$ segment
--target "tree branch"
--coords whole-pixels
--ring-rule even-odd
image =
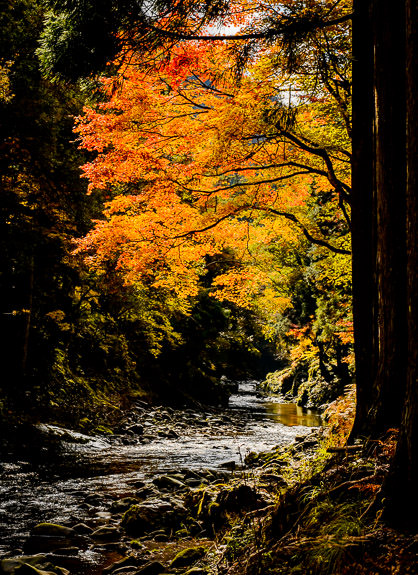
[[[281,216],[295,223],[300,227],[302,232],[305,236],[310,242],[321,246],[326,248],[335,253],[339,254],[350,255],[351,253],[350,251],[342,248],[339,248],[319,238],[315,238],[301,223],[294,214],[289,213],[280,211],[273,208],[256,206],[256,209],[269,212],[275,215]]]
[[[185,34],[160,28],[149,23],[146,25],[149,29],[161,35],[174,40],[190,40],[213,41],[238,41],[259,39],[270,39],[283,34],[298,32],[300,33],[325,28],[344,23],[352,19],[352,12],[338,18],[322,21],[317,18],[306,18],[302,20],[288,18],[285,24],[259,32],[248,34],[225,35],[221,36],[211,35],[205,35]]]

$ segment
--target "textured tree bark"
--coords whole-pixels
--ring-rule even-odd
[[[394,460],[384,490],[386,505],[386,517],[398,523],[403,523],[416,528],[418,524],[418,517],[414,511],[418,506],[418,359],[418,308],[417,304],[418,284],[418,251],[417,242],[418,210],[418,85],[418,31],[416,27],[418,20],[418,4],[416,0],[406,0],[406,21],[407,25],[406,42],[406,59],[407,91],[406,100],[407,130],[407,191],[406,195],[407,209],[407,303],[408,325],[408,355],[406,379],[406,391],[401,429]],[[413,513],[408,513],[409,508]]]
[[[377,318],[379,347],[378,366],[373,386],[373,403],[369,419],[372,432],[376,435],[390,427],[400,425],[404,394],[407,357],[406,262],[406,175],[405,32],[405,12],[404,1],[394,5],[393,0],[374,0],[372,18],[373,23],[375,108],[374,113],[376,205],[377,213],[377,238],[376,267],[378,314]]]
[[[361,435],[368,435],[369,414],[372,404],[372,383],[375,377],[378,351],[376,314],[377,294],[375,276],[376,246],[376,215],[374,185],[374,151],[373,128],[374,106],[373,81],[373,45],[371,13],[372,4],[371,0],[353,0],[353,91],[352,96],[353,120],[352,197],[351,201],[352,235],[353,312],[356,368],[357,405],[355,421],[351,435],[351,439]]]
[[[394,6],[392,0],[357,0],[354,5],[353,36],[353,189],[352,210],[353,232],[353,306],[356,364],[357,404],[356,417],[350,439],[360,436],[376,437],[389,428],[400,426],[405,389],[407,353],[406,260],[406,131],[405,76],[405,16],[404,1]]]

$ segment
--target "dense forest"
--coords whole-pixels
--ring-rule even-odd
[[[329,456],[316,459],[308,480],[317,489],[315,502],[341,487],[323,486],[321,477],[330,477],[345,456],[345,469],[332,480],[351,489],[357,479],[367,492],[360,508],[362,521],[380,521],[415,540],[418,472],[417,297],[416,225],[417,205],[417,3],[405,0],[395,5],[388,0],[289,0],[260,2],[229,0],[188,1],[13,0],[0,2],[0,125],[1,231],[2,369],[0,407],[2,433],[23,424],[57,423],[88,434],[112,428],[136,402],[187,410],[225,407],[237,381],[258,380],[258,390],[327,413]],[[275,542],[291,531],[289,516],[299,516],[306,486],[303,482],[281,495],[263,535],[280,558]],[[355,563],[352,571],[320,562],[281,570],[263,556],[263,566],[252,561],[246,573],[390,573]],[[365,479],[350,459],[362,449],[364,459],[386,456]],[[215,572],[232,574],[241,569],[238,550],[229,570]],[[409,558],[396,573],[414,573]],[[312,537],[313,518],[302,538]]]
[[[97,413],[98,404],[119,403],[141,394],[172,399],[180,393],[184,401],[224,402],[229,389],[219,384],[220,379],[261,378],[277,369],[271,380],[275,389],[299,398],[300,403],[321,406],[336,398],[352,380],[353,368],[349,215],[349,103],[350,81],[349,31],[317,41],[293,70],[287,70],[277,45],[247,66],[245,81],[228,46],[209,43],[173,47],[170,55],[156,51],[151,63],[125,63],[136,54],[132,49],[106,68],[106,76],[100,77],[92,62],[89,77],[73,78],[87,71],[67,68],[69,62],[85,62],[85,54],[55,55],[52,32],[57,24],[50,12],[45,29],[45,6],[21,1],[3,11],[2,124],[5,135],[2,174],[5,197],[2,220],[5,263],[1,283],[4,306],[2,317],[8,341],[3,349],[5,372],[1,392],[6,407],[43,410],[46,418],[59,408],[76,422],[86,413],[70,413],[74,397],[84,397],[84,409]],[[343,55],[335,65],[345,87],[340,89],[324,63],[333,49]],[[321,69],[313,80],[310,70],[314,59],[322,59]],[[46,73],[43,68],[64,64],[63,70]],[[312,148],[324,144],[328,147],[319,153]],[[205,124],[196,121],[200,113]]]

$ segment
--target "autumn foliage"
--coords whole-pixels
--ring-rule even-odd
[[[232,49],[221,41],[177,43],[169,53],[157,52],[144,64],[133,52],[115,77],[101,78],[101,102],[86,108],[75,124],[80,146],[92,153],[94,158],[83,166],[83,174],[89,180],[89,193],[99,193],[105,200],[103,216],[78,244],[77,252],[83,254],[91,269],[99,273],[113,268],[128,286],[147,286],[173,294],[181,311],[187,314],[208,270],[207,262],[227,252],[233,254],[228,266],[210,277],[212,296],[254,311],[262,322],[265,335],[293,348],[292,357],[310,361],[309,354],[318,358],[319,349],[338,354],[339,367],[351,344],[349,237],[350,148],[349,59],[334,60],[333,67],[314,79],[308,71],[312,61],[338,41],[331,35],[306,52],[299,64],[289,71],[284,64],[285,55],[280,44],[262,47],[247,56],[245,74],[239,69],[238,48]],[[295,287],[290,279],[295,265],[287,261],[289,253],[299,253],[307,270],[303,281],[311,285],[320,310],[302,319],[295,309]],[[331,313],[327,297],[337,291],[341,311]],[[311,333],[311,352],[306,347],[306,332]],[[348,32],[338,37],[340,44],[348,41]],[[322,351],[318,366],[328,354]],[[332,50],[344,49],[333,45]]]

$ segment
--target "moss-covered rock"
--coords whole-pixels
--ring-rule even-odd
[[[170,568],[178,568],[190,566],[200,559],[206,554],[206,549],[202,546],[185,549],[179,552],[174,558],[170,564]]]
[[[49,536],[70,538],[72,537],[77,538],[78,534],[74,529],[59,524],[49,523],[42,523],[35,525],[31,532],[34,535],[40,535]]]
[[[58,567],[54,565],[42,554],[38,554],[31,556],[22,556],[15,558],[9,558],[0,560],[0,574],[5,575],[70,575],[69,571],[62,567]]]
[[[85,536],[81,535],[71,528],[57,524],[51,523],[40,523],[33,528],[29,536],[24,543],[24,548],[25,552],[41,552],[51,551],[55,549],[68,547],[74,545],[80,548],[86,548],[88,544],[88,540]]]
[[[262,388],[270,393],[282,395],[284,396],[289,393],[292,389],[294,383],[295,375],[294,370],[290,367],[267,374],[266,379],[262,384]]]
[[[138,499],[133,497],[126,497],[115,501],[111,504],[110,511],[114,513],[122,513],[126,511],[132,506],[138,503]]]
[[[157,501],[145,501],[144,503],[134,505],[127,510],[123,516],[121,524],[127,533],[134,536],[161,529],[170,531],[174,528],[179,528],[183,519],[187,517],[187,511],[183,506],[176,502]]]

